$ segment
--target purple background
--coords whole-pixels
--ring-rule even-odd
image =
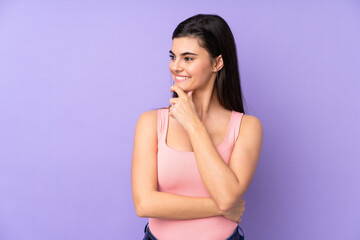
[[[142,239],[147,218],[139,218],[134,211],[131,188],[131,164],[134,130],[137,119],[142,112],[168,105],[172,82],[168,67],[172,31],[179,22],[197,13],[215,13],[223,17],[232,29],[237,43],[242,87],[246,102],[246,113],[259,117],[264,127],[263,146],[257,171],[251,185],[244,198],[247,202],[241,225],[248,240],[265,239],[293,240],[308,239],[360,239],[360,153],[359,148],[360,96],[360,2],[355,0],[317,1],[187,1],[50,1],[0,0],[0,240],[110,239]]]

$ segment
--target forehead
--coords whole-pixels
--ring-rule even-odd
[[[177,38],[174,38],[172,44],[172,48],[171,50],[176,54],[180,54],[184,52],[190,52],[200,54],[207,53],[206,49],[205,49],[199,45],[199,38],[193,37],[181,37]]]

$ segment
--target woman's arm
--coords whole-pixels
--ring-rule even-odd
[[[168,193],[164,192],[160,192],[156,191],[149,194],[147,199],[142,207],[137,209],[137,215],[140,217],[169,219],[180,220],[200,218],[210,217],[217,216],[222,216],[223,214],[216,204],[214,200],[211,198],[191,197]]]
[[[211,140],[206,128],[200,120],[196,121],[189,133],[190,138],[195,154],[200,175],[208,191],[221,210],[226,211],[241,203],[242,198],[249,186],[254,176],[260,155],[263,135],[263,129],[260,120],[254,116],[248,115],[243,115],[240,127],[238,137],[234,145],[228,166],[222,159]]]
[[[227,165],[218,152],[205,126],[202,122],[197,114],[192,97],[192,91],[185,93],[178,85],[172,85],[169,91],[175,91],[179,97],[170,99],[171,106],[170,113],[184,128],[188,133],[194,152],[199,172],[202,180],[209,193],[221,210],[225,211],[231,209],[237,205],[241,204],[241,200],[250,184],[255,173],[261,149],[263,133],[262,125],[259,119],[254,116],[244,115],[241,122],[238,137],[234,145],[230,159],[229,165]]]
[[[171,219],[189,219],[209,217],[222,215],[222,213],[213,199],[211,198],[191,197],[157,191],[157,110],[143,112],[137,122],[135,131],[133,151],[131,177],[133,199],[137,215],[141,217],[149,217]]]

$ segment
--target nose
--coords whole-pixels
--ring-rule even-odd
[[[176,59],[172,61],[171,60],[169,67],[171,71],[178,73],[182,71],[183,69],[180,59]]]

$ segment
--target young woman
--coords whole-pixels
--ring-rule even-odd
[[[231,31],[225,20],[216,15],[199,14],[181,22],[173,32],[169,68],[175,84],[169,89],[174,93],[168,107],[145,112],[141,114],[137,122],[135,132],[132,165],[132,192],[136,212],[139,217],[146,217],[150,219],[145,228],[145,239],[173,240],[184,239],[189,240],[202,239],[207,240],[244,239],[242,230],[239,225],[244,209],[245,202],[242,198],[249,186],[255,172],[261,150],[263,131],[261,123],[255,116],[245,115],[241,90],[235,42]],[[241,229],[242,235],[238,234]]]

